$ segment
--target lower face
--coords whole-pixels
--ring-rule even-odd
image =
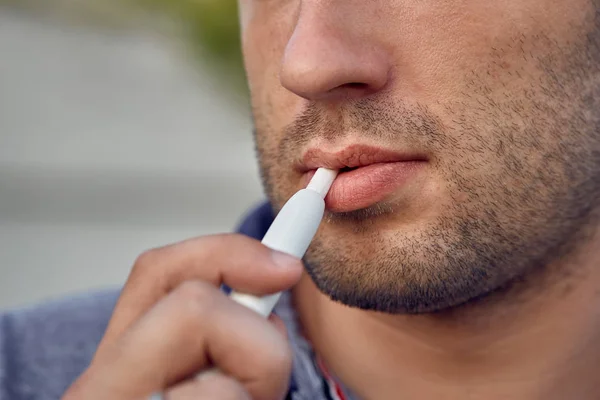
[[[318,288],[328,296],[349,306],[392,313],[415,313],[440,311],[486,295],[563,256],[583,229],[598,222],[593,219],[600,206],[600,72],[600,26],[596,1],[515,0],[499,2],[472,0],[419,2],[384,0],[340,2],[330,8],[314,1],[289,0],[280,3],[264,0],[240,0],[244,49],[256,127],[256,142],[266,193],[276,210],[296,191],[304,186],[313,169],[341,159],[368,165],[371,159],[382,161],[350,171],[342,170],[327,200],[327,214],[306,257],[308,271]],[[321,24],[326,18],[302,21],[312,7],[321,7],[320,13],[343,13],[344,20],[332,16],[330,30],[367,36],[385,50],[390,67],[390,80],[379,90],[367,94],[331,97],[295,92],[283,86],[278,72],[294,32],[301,23]]]

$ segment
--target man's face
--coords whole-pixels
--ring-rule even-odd
[[[255,120],[257,147],[267,195],[276,209],[305,184],[316,167],[361,167],[353,171],[342,170],[327,200],[329,211],[307,255],[307,270],[318,287],[330,297],[351,306],[388,312],[429,312],[452,307],[489,293],[564,255],[585,228],[597,223],[593,218],[599,207],[600,177],[600,21],[598,0],[240,0],[243,46]]]

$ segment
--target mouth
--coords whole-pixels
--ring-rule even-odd
[[[304,153],[301,163],[297,165],[297,170],[303,174],[304,186],[309,182],[317,168],[323,167],[338,170],[339,174],[332,186],[325,200],[327,209],[332,212],[349,212],[362,209],[384,201],[400,191],[407,185],[426,164],[428,160],[424,155],[403,153],[380,148],[355,144],[336,151],[328,151],[318,148],[311,148]]]

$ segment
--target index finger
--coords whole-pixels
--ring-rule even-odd
[[[201,280],[217,286],[224,284],[240,292],[258,295],[265,295],[288,289],[299,281],[302,271],[302,264],[299,259],[270,249],[253,239],[237,234],[208,236],[189,240],[180,243],[149,251],[141,255],[136,262],[119,299],[101,345],[114,340],[163,297],[184,281],[189,280]]]

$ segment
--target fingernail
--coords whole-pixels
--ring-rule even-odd
[[[272,251],[272,259],[275,264],[280,267],[285,268],[298,268],[300,263],[300,259],[291,255],[278,251]]]

